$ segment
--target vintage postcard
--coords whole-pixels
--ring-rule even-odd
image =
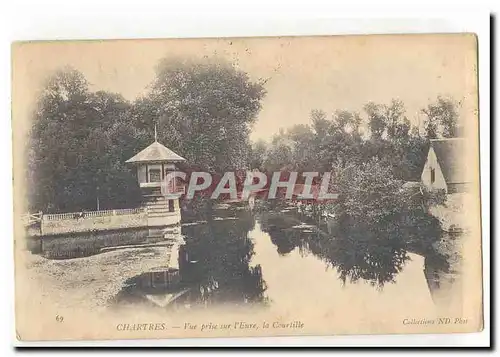
[[[444,34],[293,37],[19,42],[12,45],[12,114],[14,163],[15,287],[16,333],[20,341],[209,337],[287,336],[477,332],[483,328],[479,150],[477,39],[474,34]]]

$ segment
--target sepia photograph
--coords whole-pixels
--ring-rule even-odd
[[[20,341],[208,337],[287,336],[477,332],[483,328],[477,36],[469,33],[380,35],[43,41],[16,42],[12,46],[12,108],[16,335]]]

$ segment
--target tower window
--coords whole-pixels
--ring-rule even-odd
[[[432,185],[435,181],[435,169],[433,168],[431,168],[430,174],[431,178],[430,176],[431,183]]]
[[[161,170],[157,169],[150,169],[149,174],[150,182],[160,182],[161,180]]]

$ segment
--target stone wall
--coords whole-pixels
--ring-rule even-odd
[[[146,228],[134,228],[132,229],[125,229],[114,231],[100,231],[77,233],[69,233],[62,235],[46,236],[39,240],[41,243],[41,251],[45,257],[53,259],[65,259],[91,255],[100,253],[103,248],[132,245],[137,245],[151,243],[148,235],[150,231]]]
[[[110,215],[98,217],[88,216],[81,218],[72,218],[53,220],[49,220],[43,219],[41,223],[41,231],[42,235],[53,235],[71,233],[87,232],[91,231],[110,230],[144,227],[148,225],[147,212],[138,212],[138,213],[114,215]]]
[[[159,227],[174,225],[179,224],[181,221],[181,215],[179,211],[175,212],[169,213],[159,217],[149,217],[147,220],[147,224],[145,224],[149,227]]]

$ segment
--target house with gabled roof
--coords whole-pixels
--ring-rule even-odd
[[[424,186],[431,190],[437,190],[442,189],[448,194],[462,192],[466,192],[470,183],[470,181],[467,175],[465,156],[465,140],[462,138],[446,138],[444,139],[431,139],[430,146],[426,161],[421,174],[421,180]]]

